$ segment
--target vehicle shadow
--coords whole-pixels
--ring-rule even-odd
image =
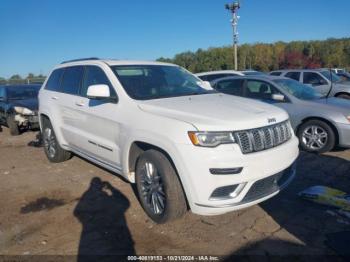
[[[345,218],[343,219],[336,214],[338,209],[304,200],[299,197],[298,193],[312,186],[318,185],[332,187],[350,193],[350,161],[334,156],[313,154],[302,152],[299,157],[297,165],[297,175],[293,182],[282,192],[273,198],[260,204],[260,207],[264,210],[270,221],[273,220],[279,227],[262,241],[253,245],[248,245],[233,253],[232,256],[243,253],[246,255],[253,255],[258,254],[266,257],[273,256],[295,256],[305,258],[319,258],[326,255],[341,255],[336,253],[326,244],[327,234],[337,232],[349,230],[350,224],[350,219]]]
[[[118,256],[125,255],[134,255],[135,253],[133,240],[129,231],[125,216],[126,211],[130,205],[129,201],[120,191],[113,187],[110,183],[103,181],[100,178],[96,177],[91,180],[89,188],[81,197],[74,211],[74,215],[82,224],[82,231],[79,245],[78,258],[78,262],[93,261],[118,261]]]

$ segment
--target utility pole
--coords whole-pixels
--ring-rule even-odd
[[[232,17],[231,22],[233,29],[233,38],[234,56],[234,69],[237,70],[238,70],[237,52],[238,38],[238,31],[237,27],[238,25],[238,21],[240,17],[237,14],[239,8],[240,10],[240,5],[239,1],[236,1],[231,4],[226,4],[225,7],[228,10],[232,13]]]

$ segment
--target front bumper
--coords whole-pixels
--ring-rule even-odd
[[[15,120],[17,123],[19,127],[28,128],[32,129],[39,128],[39,119],[38,115],[24,115],[18,114],[16,115],[15,116]]]
[[[350,148],[350,124],[344,124],[338,123],[337,122],[336,127],[338,131],[339,137],[339,146],[343,147]]]
[[[216,215],[240,209],[256,204],[269,198],[275,195],[292,180],[295,174],[295,167],[294,163],[299,154],[298,145],[298,140],[294,135],[290,140],[283,144],[267,150],[248,154],[243,154],[237,144],[226,145],[222,145],[216,148],[207,148],[195,147],[191,145],[182,145],[180,149],[182,157],[180,166],[178,170],[184,186],[189,204],[193,213],[204,215]],[[213,191],[221,187],[231,186],[238,185],[238,193],[226,198],[212,198]],[[233,174],[213,175],[209,170],[213,168],[239,168],[242,167],[241,173]],[[279,180],[279,176],[284,177],[283,181]],[[268,183],[276,181],[277,185]],[[176,164],[178,167],[178,160]]]

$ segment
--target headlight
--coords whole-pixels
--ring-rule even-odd
[[[34,112],[27,108],[21,107],[14,107],[15,112],[22,115],[34,115]]]
[[[227,144],[234,143],[235,141],[232,132],[194,132],[190,131],[192,132],[188,132],[189,137],[192,143],[197,146],[208,147],[215,147],[221,144]]]

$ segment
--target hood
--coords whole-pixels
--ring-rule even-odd
[[[350,114],[350,100],[339,98],[334,97],[330,97],[330,98],[319,99],[310,101],[310,102],[315,103],[316,103],[318,108],[322,105],[322,108],[326,109],[343,113],[348,114]]]
[[[37,111],[38,109],[38,99],[32,98],[28,99],[18,100],[11,100],[11,105],[13,106],[24,107],[29,109],[33,111]]]
[[[207,94],[205,95],[187,96],[143,101],[138,104],[139,108],[143,111],[161,116],[178,120],[191,124],[201,131],[229,131],[242,130],[265,126],[280,122],[285,120],[289,117],[286,112],[274,106],[250,99],[234,96],[222,94]]]

